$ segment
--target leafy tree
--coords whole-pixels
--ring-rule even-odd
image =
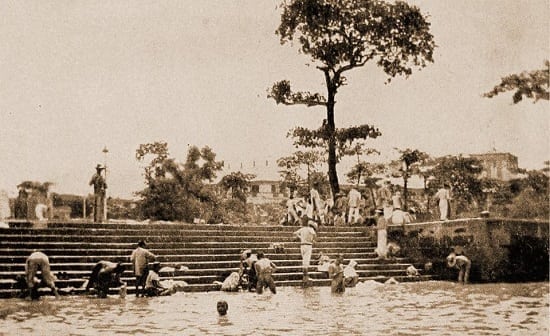
[[[429,158],[428,154],[417,149],[412,150],[408,148],[403,150],[397,149],[400,154],[399,160],[402,164],[401,168],[402,176],[404,184],[403,193],[404,207],[407,208],[408,194],[408,180],[410,177],[412,175],[420,172],[420,167],[419,165]]]
[[[143,161],[147,155],[152,155],[154,156],[151,160],[148,166],[145,167],[144,175],[147,183],[152,179],[165,176],[164,163],[169,157],[168,144],[165,142],[153,142],[155,143],[141,144],[136,151],[136,160]]]
[[[339,186],[336,168],[338,160],[336,147],[349,145],[356,139],[375,138],[381,135],[378,129],[368,124],[349,128],[337,129],[335,125],[335,98],[339,88],[347,84],[345,72],[365,65],[370,61],[375,62],[388,76],[388,82],[397,75],[411,75],[413,66],[421,68],[433,60],[432,56],[435,45],[429,29],[430,25],[418,8],[401,1],[391,2],[364,0],[290,0],[281,2],[281,22],[276,32],[280,37],[281,44],[290,43],[297,39],[302,53],[310,56],[311,60],[322,73],[325,81],[326,95],[306,91],[293,93],[289,80],[285,80],[275,83],[269,91],[268,97],[274,99],[277,104],[294,105],[300,104],[310,107],[322,107],[326,109],[326,118],[319,129],[313,130],[297,127],[292,134],[298,139],[295,143],[309,148],[324,145],[328,153],[328,175],[332,191],[334,195],[339,191]]]
[[[311,181],[311,175],[317,171],[318,165],[324,161],[324,157],[321,152],[313,150],[307,151],[295,151],[292,155],[280,158],[277,161],[278,166],[283,169],[280,172],[283,182],[283,187],[288,187],[291,191],[298,190],[302,185],[306,184],[306,188],[309,188]],[[305,165],[307,180],[304,181],[300,173]]]
[[[375,174],[383,172],[385,168],[383,164],[376,164],[370,163],[362,159],[363,155],[380,154],[380,152],[372,148],[365,148],[365,143],[358,143],[346,150],[346,154],[356,156],[357,162],[346,175],[349,183],[354,183],[358,188],[362,182],[368,190],[372,201],[374,203],[376,198],[374,192],[378,178],[371,177]]]
[[[550,212],[550,208],[548,207],[549,201],[548,194],[542,194],[531,188],[526,188],[521,191],[518,196],[513,199],[512,203],[509,207],[509,216],[513,218],[520,218],[524,219],[529,218],[534,218],[546,220],[549,218]]]
[[[179,163],[169,157],[166,143],[157,142],[150,144],[141,145],[136,152],[136,158],[140,161],[150,154],[155,155],[145,170],[146,188],[136,194],[141,197],[140,206],[143,217],[161,220],[181,220],[191,222],[196,216],[216,221],[220,219],[218,209],[220,202],[215,192],[204,182],[211,182],[216,176],[216,172],[221,170],[222,163],[215,161],[215,154],[208,146],[201,149],[194,146],[190,146],[185,163]]]
[[[545,174],[544,170],[541,171],[533,170],[527,172],[527,178],[523,180],[525,187],[531,188],[536,192],[543,195],[549,195],[549,176]]]
[[[365,148],[365,143],[357,143],[345,151],[345,154],[356,157],[357,162],[350,172],[347,175],[349,181],[353,183],[354,180],[357,186],[359,186],[365,173],[367,178],[375,172],[371,169],[376,167],[376,165],[371,165],[367,162],[361,159],[363,155],[380,154],[378,150],[371,148]]]
[[[449,156],[437,159],[435,167],[430,170],[430,174],[435,178],[429,184],[432,193],[445,182],[450,184],[452,191],[453,203],[455,204],[457,213],[462,211],[469,210],[483,197],[483,189],[481,181],[478,177],[482,170],[481,162],[477,159],[469,157],[464,157],[460,156]]]
[[[523,100],[524,96],[526,98],[533,99],[535,103],[541,99],[546,100],[550,99],[549,87],[550,83],[550,63],[547,59],[544,64],[545,68],[528,72],[525,71],[519,74],[512,74],[502,78],[501,83],[497,85],[490,91],[484,94],[484,97],[491,98],[501,93],[511,91],[515,91],[513,95],[513,103],[516,104]]]
[[[250,181],[254,179],[256,176],[252,174],[245,174],[239,171],[237,172],[233,172],[229,174],[224,176],[219,183],[222,189],[226,191],[231,191],[231,198],[240,200],[245,203],[247,198],[248,188],[250,185]]]

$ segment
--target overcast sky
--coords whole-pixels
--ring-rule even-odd
[[[189,145],[210,146],[220,159],[236,166],[241,162],[271,162],[294,151],[286,132],[294,126],[318,127],[326,114],[322,108],[278,106],[266,97],[266,89],[278,80],[289,79],[296,89],[324,92],[322,73],[307,64],[310,60],[297,52],[298,46],[282,45],[274,33],[279,22],[278,0],[190,1],[0,1],[0,79],[0,189],[16,196],[16,185],[25,180],[55,182],[54,191],[84,195],[92,191],[88,184],[96,164],[106,161],[102,149],[108,147],[109,191],[112,196],[127,197],[143,187],[142,164],[135,160],[135,151],[142,142],[167,141],[172,157],[184,160]],[[511,104],[511,94],[503,94],[491,99],[480,96],[499,82],[504,75],[542,67],[549,54],[549,8],[547,0],[497,0],[485,1],[417,0],[412,2],[428,15],[436,41],[435,62],[407,79],[399,78],[386,85],[384,72],[372,65],[348,73],[348,86],[341,88],[336,98],[336,127],[368,123],[379,127],[384,136],[369,142],[383,153],[377,160],[393,159],[398,155],[392,148],[416,148],[434,155],[487,152],[494,149],[518,155],[521,168],[538,168],[549,158],[549,102]]]

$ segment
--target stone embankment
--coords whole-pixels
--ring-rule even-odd
[[[403,254],[419,263],[432,263],[431,273],[441,280],[456,280],[456,270],[447,267],[446,256],[453,251],[468,257],[472,263],[470,278],[471,282],[516,282],[549,281],[549,232],[550,226],[548,221],[498,218],[473,218],[409,224],[404,227],[394,225],[390,226],[388,237],[400,245]]]
[[[26,257],[35,250],[40,250],[49,256],[52,271],[59,279],[56,284],[59,288],[72,289],[71,294],[83,293],[81,286],[88,277],[94,264],[100,260],[122,262],[126,268],[123,277],[132,293],[135,281],[129,257],[139,240],[145,240],[150,251],[156,254],[162,265],[176,268],[176,272],[160,274],[161,278],[187,282],[186,291],[203,291],[220,290],[220,283],[232,272],[238,270],[240,252],[247,248],[262,250],[278,267],[274,277],[278,286],[301,286],[302,273],[299,244],[291,234],[298,227],[247,225],[243,226],[227,225],[161,224],[68,223],[49,223],[40,228],[30,227],[24,223],[11,223],[9,228],[0,228],[0,298],[16,296],[15,277],[24,274]],[[420,277],[407,277],[406,270],[412,263],[411,259],[399,257],[389,261],[378,261],[374,251],[376,244],[376,235],[371,229],[363,227],[322,227],[318,235],[318,242],[314,247],[313,264],[319,253],[323,252],[333,258],[339,253],[343,254],[346,264],[352,259],[358,263],[356,268],[361,280],[385,281],[392,277],[399,281],[416,281],[432,279],[430,275],[424,273],[419,264],[413,264],[422,271]],[[329,286],[329,281],[325,274],[316,270],[316,265],[311,265],[310,274],[314,286]],[[272,243],[284,243],[284,252],[278,253],[271,247]]]

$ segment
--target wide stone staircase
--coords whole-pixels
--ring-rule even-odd
[[[58,276],[57,287],[73,294],[83,293],[82,285],[89,276],[92,268],[98,260],[105,260],[124,263],[126,270],[121,278],[128,283],[128,292],[133,292],[135,281],[129,257],[139,240],[145,240],[149,250],[155,254],[162,265],[176,268],[173,272],[160,274],[161,278],[187,282],[184,291],[211,291],[220,289],[220,284],[230,273],[238,270],[240,251],[248,248],[262,251],[278,266],[273,278],[278,286],[301,286],[302,276],[300,246],[292,234],[299,227],[244,225],[207,225],[166,223],[132,224],[109,223],[101,224],[67,222],[63,223],[49,223],[43,228],[26,227],[25,223],[11,223],[9,228],[0,228],[0,298],[16,296],[15,276],[24,275],[26,257],[35,250],[40,250],[49,256],[52,272]],[[389,261],[376,260],[376,232],[366,227],[323,227],[319,229],[317,242],[314,247],[310,277],[314,286],[324,286],[330,283],[325,273],[316,270],[316,259],[321,251],[333,258],[339,253],[343,254],[346,264],[352,259],[358,263],[356,268],[361,280],[385,281],[391,277],[399,281],[414,281],[429,280],[431,275],[422,273],[420,277],[410,277],[405,274],[412,261],[405,258],[396,258]],[[276,253],[271,243],[283,243],[285,252]]]

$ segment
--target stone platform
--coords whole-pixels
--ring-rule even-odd
[[[103,224],[66,222],[50,222],[39,227],[20,224],[0,229],[0,298],[13,297],[16,293],[14,277],[24,274],[26,257],[36,249],[48,254],[53,274],[63,272],[67,275],[55,283],[60,288],[74,288],[71,292],[77,294],[83,291],[79,288],[88,277],[94,264],[100,260],[122,262],[126,268],[122,280],[127,282],[131,294],[135,283],[129,258],[138,241],[142,239],[147,242],[149,250],[155,254],[163,266],[184,266],[189,269],[161,275],[161,279],[171,279],[188,283],[184,291],[203,291],[220,290],[220,283],[232,272],[238,270],[240,251],[247,248],[261,250],[279,267],[273,275],[278,286],[299,286],[302,278],[300,248],[292,233],[299,227],[246,225],[242,226],[228,225],[164,224],[122,224],[107,223]],[[374,230],[364,227],[322,227],[318,233],[318,241],[314,247],[312,265],[321,251],[333,258],[342,252],[346,264],[353,258],[358,264],[356,268],[361,280],[385,281],[392,277],[399,281],[418,281],[432,279],[431,275],[423,273],[421,265],[415,264],[423,275],[419,277],[406,277],[406,268],[414,263],[409,258],[399,258],[389,261],[378,261],[374,251],[376,244]],[[329,281],[324,273],[317,271],[314,264],[309,271],[313,286],[329,286]],[[277,253],[270,247],[271,243],[284,243],[284,253]]]

